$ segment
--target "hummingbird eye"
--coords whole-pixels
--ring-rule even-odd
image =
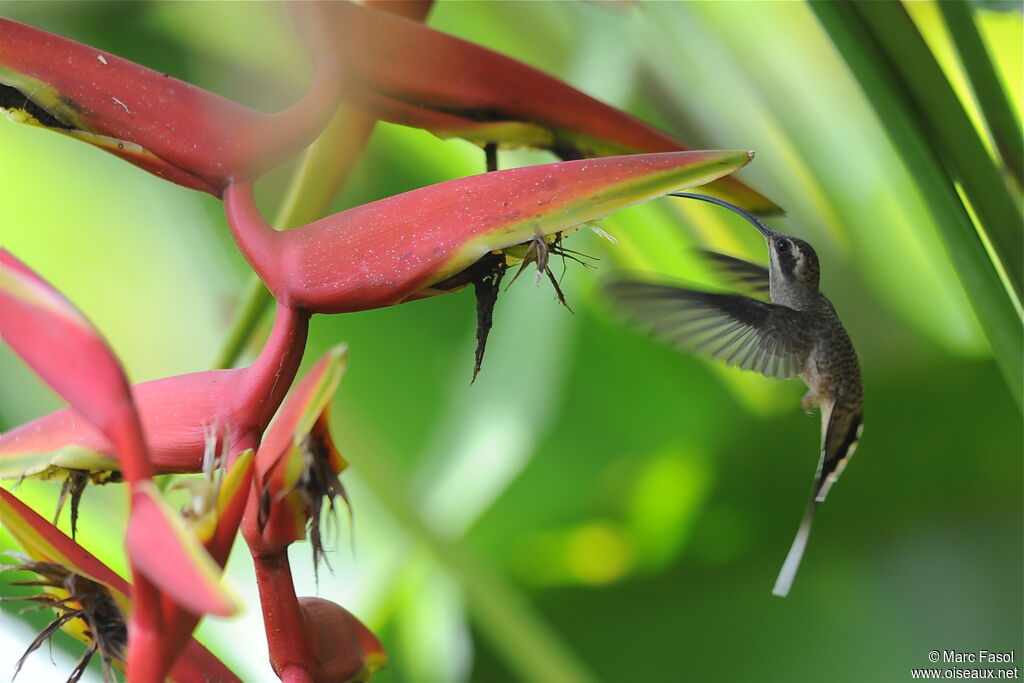
[[[788,249],[788,243],[784,240],[778,240],[776,243],[776,247],[778,251],[783,252]]]

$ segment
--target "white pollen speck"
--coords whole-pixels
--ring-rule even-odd
[[[104,65],[105,65],[109,64],[103,55],[97,55],[97,58],[100,63]]]

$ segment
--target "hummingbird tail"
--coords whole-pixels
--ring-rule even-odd
[[[818,502],[813,497],[809,502],[800,525],[790,549],[781,569],[772,592],[776,596],[785,597],[790,590],[804,553],[811,529]]]

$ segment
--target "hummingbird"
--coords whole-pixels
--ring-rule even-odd
[[[657,337],[678,348],[706,355],[734,366],[784,380],[798,375],[810,390],[801,401],[805,413],[816,407],[821,414],[821,451],[809,501],[797,533],[773,589],[773,595],[787,596],[802,558],[816,511],[852,456],[862,432],[863,387],[857,357],[851,341],[830,300],[819,290],[820,264],[814,249],[806,241],[771,229],[754,215],[722,199],[698,194],[680,192],[669,195],[709,202],[726,208],[746,218],[765,238],[769,253],[769,267],[714,252],[703,252],[710,262],[735,284],[754,295],[706,292],[658,282],[621,279],[604,286],[606,292],[618,306]]]

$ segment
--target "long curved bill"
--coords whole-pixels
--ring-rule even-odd
[[[668,195],[676,197],[700,200],[721,206],[728,209],[741,216],[749,222],[768,240],[770,240],[780,234],[769,227],[755,215],[744,209],[720,198],[700,194],[683,192],[675,192]]]

